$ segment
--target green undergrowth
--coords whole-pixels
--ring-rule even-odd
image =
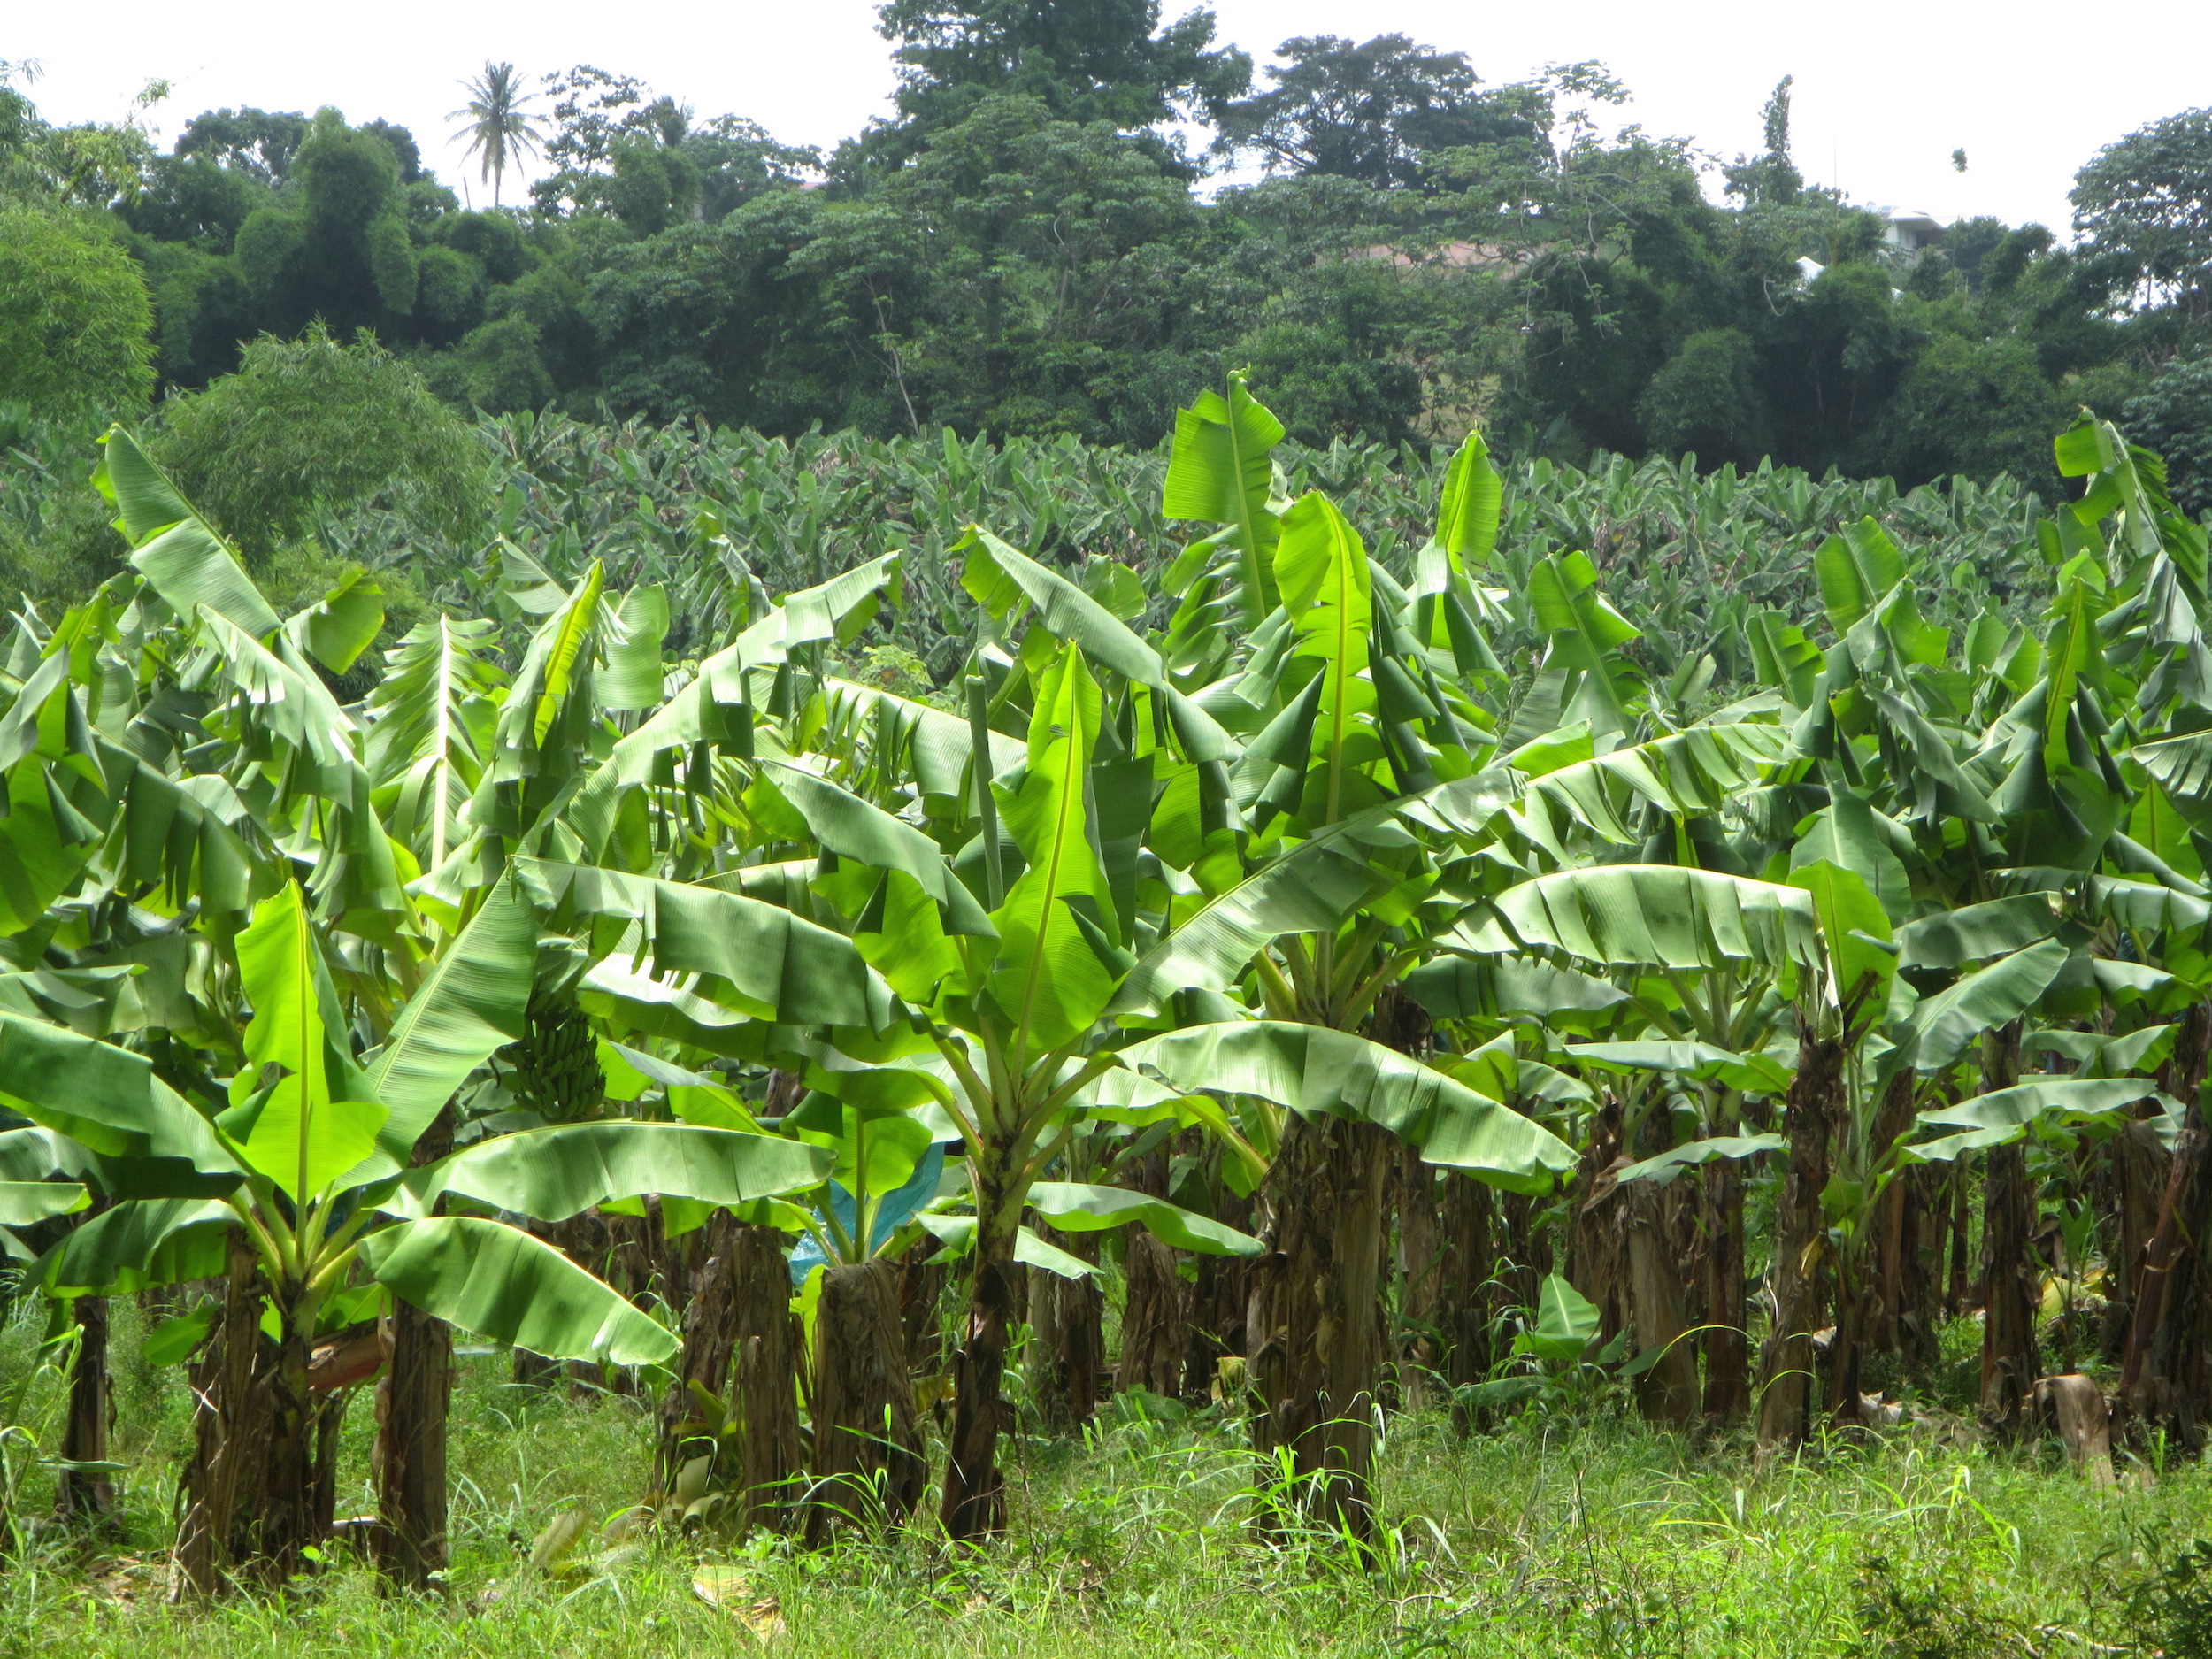
[[[925,1655],[1894,1655],[1908,1659],[2034,1654],[2212,1655],[2212,1472],[2178,1461],[2159,1469],[2124,1456],[2120,1490],[2093,1491],[2046,1447],[1999,1454],[1947,1430],[1907,1430],[1867,1445],[1829,1444],[1758,1469],[1747,1446],[1655,1434],[1605,1402],[1463,1440],[1440,1414],[1394,1419],[1383,1461],[1386,1531],[1371,1570],[1325,1536],[1266,1543],[1255,1527],[1250,1463],[1235,1423],[1141,1398],[1120,1402],[1081,1443],[1016,1437],[1009,1448],[1014,1524],[1007,1540],[971,1555],[949,1555],[920,1527],[810,1555],[767,1540],[683,1539],[622,1525],[650,1467],[651,1412],[635,1399],[516,1390],[500,1354],[464,1357],[453,1438],[455,1563],[444,1599],[383,1598],[361,1563],[336,1547],[320,1575],[284,1597],[183,1612],[163,1602],[167,1503],[188,1419],[180,1383],[138,1361],[136,1312],[121,1308],[117,1358],[123,1515],[119,1537],[97,1540],[42,1527],[0,1581],[0,1652],[217,1659],[248,1655],[644,1656],[755,1651],[871,1659]],[[50,1375],[22,1389],[34,1333],[16,1329],[0,1380],[24,1430],[50,1450],[60,1393]],[[366,1512],[369,1400],[349,1411],[340,1514]],[[550,1568],[532,1565],[533,1546],[570,1509],[588,1522],[575,1548]],[[43,1513],[52,1473],[17,1455],[17,1513]]]

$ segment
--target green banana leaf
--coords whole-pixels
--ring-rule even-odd
[[[510,877],[495,884],[475,915],[434,961],[420,986],[395,1018],[388,1038],[366,1066],[370,1091],[388,1114],[378,1134],[378,1146],[396,1169],[406,1165],[414,1144],[470,1074],[498,1048],[523,1036],[536,957],[537,924]]]
[[[665,589],[656,583],[634,588],[616,605],[606,602],[599,629],[603,661],[593,687],[600,708],[620,710],[657,710],[664,701],[665,672],[661,650],[671,620]]]
[[[2063,911],[2054,907],[2051,895],[2038,892],[1978,902],[1912,921],[1897,930],[1901,967],[1908,969],[1955,968],[1970,962],[2016,952],[2049,937],[2061,925]]]
[[[1828,538],[1814,554],[1814,568],[1830,621],[1839,635],[1847,633],[1896,588],[1906,573],[1902,556],[1873,518],[1870,516]]]
[[[1102,714],[1101,695],[1080,651],[1070,645],[1041,680],[1031,729],[1030,763],[1017,786],[998,791],[1003,820],[1028,863],[993,918],[1002,941],[987,982],[990,997],[1035,1056],[1064,1043],[1088,1028],[1106,1008],[1116,988],[1117,965],[1099,947],[1121,932],[1107,878],[1090,833],[1087,782]]]
[[[1101,1271],[1097,1263],[1089,1263],[1044,1240],[1025,1225],[1018,1230],[1013,1254],[1015,1263],[1039,1269],[1071,1280],[1094,1277]],[[972,1249],[977,1225],[975,1217],[924,1210],[914,1217],[915,1222],[944,1247],[935,1260],[949,1261],[963,1257]]]
[[[0,1226],[23,1226],[59,1216],[76,1213],[88,1206],[91,1195],[81,1183],[64,1181],[28,1181],[0,1180]]]
[[[386,612],[382,586],[372,573],[358,566],[348,566],[341,580],[315,605],[302,610],[284,622],[284,631],[296,647],[334,674],[343,674],[374,641],[384,625]]]
[[[1978,1096],[1917,1116],[1920,1127],[1949,1129],[1959,1132],[1901,1148],[1901,1157],[1910,1163],[1948,1162],[1966,1152],[2008,1144],[2024,1138],[2032,1126],[2046,1123],[2060,1126],[2115,1121],[2126,1109],[2157,1092],[2154,1080],[2136,1079],[2042,1079]]]
[[[1240,372],[1230,373],[1226,397],[1209,390],[1177,415],[1170,463],[1163,490],[1162,511],[1167,518],[1228,525],[1237,557],[1239,601],[1248,623],[1256,625],[1278,603],[1271,573],[1279,522],[1271,506],[1273,470],[1270,454],[1285,436],[1285,428],[1271,412],[1250,396]]]
[[[1824,858],[1791,872],[1790,884],[1808,894],[1813,902],[1828,964],[1832,995],[1838,1003],[1855,995],[1864,995],[1863,1006],[1880,1011],[1885,1005],[1885,991],[1897,972],[1889,919],[1871,889],[1858,873]]]
[[[1553,767],[1527,782],[1521,810],[1524,818],[1543,810],[1552,844],[1570,828],[1578,828],[1617,845],[1640,845],[1646,837],[1634,823],[1646,803],[1672,815],[1694,816],[1717,812],[1730,801],[1762,782],[1767,771],[1785,758],[1789,746],[1788,731],[1774,724],[1745,720],[1702,726]]]
[[[1793,887],[1687,866],[1624,864],[1560,872],[1511,887],[1494,900],[1489,914],[1460,925],[1444,942],[1473,954],[1512,955],[1532,949],[1554,949],[1600,964],[1704,970],[1747,963],[1781,969],[1819,961],[1816,913],[1811,895]]]
[[[150,1286],[219,1276],[227,1271],[229,1232],[239,1217],[225,1202],[198,1199],[162,1199],[120,1202],[74,1229],[44,1256],[28,1277],[50,1294],[69,1296],[83,1294],[121,1295]]]
[[[1260,1253],[1260,1241],[1233,1228],[1160,1199],[1113,1187],[1067,1182],[1037,1182],[1031,1187],[1028,1204],[1042,1219],[1061,1232],[1103,1231],[1136,1222],[1168,1245],[1196,1253],[1247,1256]]]
[[[1323,803],[1305,816],[1315,826],[1337,820],[1348,803],[1354,739],[1368,728],[1376,701],[1376,686],[1367,679],[1373,607],[1369,561],[1362,540],[1326,496],[1317,490],[1304,495],[1284,516],[1275,557],[1275,572],[1283,604],[1298,638],[1292,657],[1318,660],[1320,693],[1310,744],[1312,756],[1322,770]]]
[[[280,623],[227,543],[183,498],[129,431],[118,424],[103,439],[103,458],[95,478],[119,509],[119,526],[133,547],[129,560],[173,611],[188,619],[201,608],[224,617],[257,640],[277,632]]]
[[[1555,1363],[1571,1363],[1581,1358],[1598,1333],[1602,1319],[1599,1309],[1580,1294],[1565,1278],[1549,1273],[1540,1286],[1535,1325],[1520,1333],[1515,1342],[1515,1349]]]
[[[1710,1137],[1685,1144],[1618,1169],[1615,1173],[1618,1182],[1650,1178],[1663,1186],[1684,1168],[1700,1165],[1718,1159],[1739,1159],[1786,1149],[1789,1142],[1785,1136],[1771,1133]]]
[[[769,762],[763,764],[764,777],[803,820],[812,839],[825,850],[872,870],[903,872],[946,910],[946,932],[985,937],[994,936],[990,920],[964,884],[953,876],[942,849],[919,829],[811,772],[789,764]]]
[[[1909,879],[1896,848],[1897,840],[1910,847],[1909,834],[1875,810],[1864,797],[1847,788],[1837,787],[1831,789],[1832,804],[1815,816],[1812,824],[1790,849],[1792,872],[1824,861],[1857,874],[1892,920],[1905,914],[1911,903]]]
[[[1411,970],[1402,982],[1405,991],[1437,1018],[1526,1018],[1553,1029],[1590,1032],[1611,1022],[1615,1011],[1631,1000],[1627,992],[1607,981],[1573,969],[1509,957],[1471,957],[1451,954]]]
[[[1715,1081],[1747,1094],[1773,1097],[1787,1091],[1791,1074],[1770,1056],[1763,1053],[1741,1054],[1695,1041],[1644,1040],[1565,1045],[1564,1053],[1574,1060],[1610,1069],[1654,1071],[1682,1078]]]
[[[2057,940],[2046,939],[1967,976],[1918,1004],[1912,1016],[1916,1068],[1924,1073],[1934,1074],[1955,1064],[1970,1041],[2020,1016],[2038,1001],[2070,957],[2068,948]]]
[[[1175,687],[1157,652],[1082,588],[979,527],[972,527],[951,553],[964,555],[961,585],[992,615],[1002,618],[1022,602],[1033,606],[1046,632],[1078,648],[1097,664],[1163,698],[1188,757],[1202,764],[1233,759],[1236,744],[1211,717]]]
[[[180,1175],[188,1171],[234,1179],[244,1172],[218,1141],[202,1114],[154,1076],[151,1063],[144,1056],[36,1021],[0,1011],[0,1103],[106,1157],[123,1160],[158,1160],[175,1164]]]
[[[1196,1026],[1146,1040],[1122,1051],[1126,1064],[1148,1069],[1185,1092],[1256,1095],[1311,1118],[1328,1116],[1376,1123],[1417,1148],[1427,1162],[1463,1170],[1489,1184],[1516,1192],[1545,1193],[1575,1162],[1574,1150],[1544,1128],[1467,1086],[1399,1053],[1350,1033],[1292,1023],[1256,1021]]]
[[[610,1200],[657,1194],[716,1204],[739,1204],[798,1192],[819,1184],[831,1168],[829,1154],[792,1139],[689,1125],[617,1120],[556,1126],[488,1138],[407,1176],[388,1206],[402,1215],[427,1216],[440,1193],[450,1193],[548,1222],[561,1220]]]
[[[699,973],[709,977],[699,994],[752,1020],[863,1027],[881,1033],[895,1019],[895,999],[888,985],[866,964],[851,940],[772,904],[709,887],[626,874],[611,870],[518,857],[514,865],[526,895],[543,912],[567,907],[579,916],[641,924],[651,963],[659,973]]]
[[[1634,724],[1630,704],[1641,688],[1640,680],[1618,648],[1642,635],[1597,590],[1597,572],[1587,555],[1578,551],[1563,557],[1550,554],[1530,569],[1526,595],[1536,625],[1549,639],[1552,661],[1546,664],[1579,677],[1565,714],[1587,718],[1596,733],[1627,733]]]
[[[1455,559],[1479,565],[1489,561],[1499,527],[1503,483],[1479,431],[1470,430],[1450,463],[1440,494],[1435,542]]]
[[[1379,832],[1391,833],[1394,808],[1385,805],[1328,828],[1209,902],[1138,960],[1108,1007],[1110,1015],[1137,1017],[1156,1013],[1178,992],[1194,988],[1223,993],[1237,983],[1257,952],[1274,938],[1294,933],[1334,933],[1347,917],[1397,879],[1368,863],[1369,841]]]
[[[247,1062],[233,1085],[234,1108],[217,1123],[253,1169],[267,1178],[297,1204],[317,1196],[369,1156],[386,1114],[380,1105],[353,1097],[352,1069],[334,1045],[344,1028],[342,1014],[300,887],[289,883],[256,908],[253,922],[235,941],[241,982],[254,1013],[243,1036]],[[273,1071],[279,1074],[241,1101],[238,1091]]]
[[[460,1329],[553,1358],[602,1361],[628,1365],[664,1363],[681,1347],[678,1337],[557,1249],[510,1225],[471,1217],[439,1217],[404,1222],[366,1235],[359,1246],[360,1260],[373,1277],[399,1297]]]

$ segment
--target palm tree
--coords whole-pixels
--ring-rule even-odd
[[[450,118],[465,118],[465,123],[453,136],[469,138],[467,156],[480,157],[480,180],[488,178],[494,183],[494,205],[498,205],[500,184],[509,165],[523,156],[536,153],[541,137],[525,111],[530,95],[520,92],[518,79],[511,64],[487,62],[480,75],[463,83],[471,96],[465,106],[450,113]]]

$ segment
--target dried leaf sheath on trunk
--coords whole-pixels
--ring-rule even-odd
[[[319,1402],[308,1386],[309,1346],[304,1334],[288,1330],[281,1340],[268,1340],[260,1329],[264,1291],[257,1258],[241,1235],[234,1234],[218,1324],[193,1371],[196,1411],[195,1451],[182,1476],[173,1586],[179,1596],[214,1594],[238,1578],[273,1587],[303,1570],[305,1548],[320,1541],[315,1473]]]
[[[78,1333],[76,1350],[71,1361],[69,1396],[61,1448],[65,1467],[57,1474],[56,1513],[64,1520],[106,1525],[115,1515],[117,1503],[113,1480],[106,1470],[71,1466],[108,1462],[110,1429],[114,1409],[109,1361],[110,1302],[106,1297],[85,1296],[75,1299],[70,1310]],[[96,1198],[82,1217],[87,1221],[106,1210],[106,1200]]]
[[[1979,1417],[1986,1428],[2010,1438],[2023,1433],[2032,1423],[2034,1386],[2041,1371],[2037,1331],[2041,1267],[2031,1238],[2036,1210],[2035,1195],[2029,1179],[2024,1148],[2017,1143],[1989,1149],[1984,1177],[1985,1224],[1983,1251],[1985,1311]],[[1985,1094],[2014,1087],[2019,1079],[2021,1024],[2016,1020],[1985,1038],[1983,1087]]]
[[[1142,1228],[1125,1230],[1121,1244],[1125,1292],[1116,1384],[1119,1390],[1141,1389],[1170,1399],[1181,1394],[1183,1371],[1190,1341],[1189,1312],[1192,1286],[1179,1275],[1176,1251]],[[1132,1189],[1166,1198],[1168,1166],[1165,1151],[1154,1151],[1136,1160],[1125,1181]]]
[[[1748,1414],[1751,1403],[1747,1306],[1745,1293],[1743,1176],[1740,1160],[1721,1158],[1706,1165],[1700,1176],[1706,1246],[1704,1261],[1708,1327],[1702,1337],[1706,1365],[1701,1411],[1709,1420],[1723,1424],[1739,1421]]]
[[[1795,1443],[1806,1433],[1812,1401],[1813,1333],[1825,1323],[1824,1217],[1819,1198],[1828,1179],[1830,1135],[1845,1108],[1843,1070],[1845,1049],[1840,1039],[1801,1036],[1799,1064],[1786,1098],[1788,1160],[1775,1218],[1774,1247],[1775,1323],[1763,1355],[1758,1394],[1758,1441],[1763,1448]]]
[[[2212,1314],[2204,1308],[2208,1289],[2201,1250],[2212,1232],[2212,1133],[2208,1133],[2201,1093],[2212,1051],[2212,1005],[2198,1003],[2185,1014],[2164,1079],[2185,1104],[2184,1124],[2175,1143],[2154,1228],[2144,1251],[2121,1377],[2120,1404],[2132,1424],[2165,1424],[2189,1446],[2201,1445],[2212,1393]]]
[[[1679,1256],[1670,1248],[1664,1223],[1663,1190],[1648,1180],[1635,1180],[1620,1187],[1616,1202],[1621,1206],[1635,1350],[1640,1356],[1656,1353],[1657,1357],[1636,1381],[1639,1407],[1648,1421],[1678,1428],[1687,1426],[1697,1414],[1700,1403],[1695,1346],[1689,1339],[1683,1308],[1683,1278]]]
[[[1005,1488],[995,1454],[1004,1407],[1002,1393],[1008,1344],[1015,1317],[1017,1265],[1013,1263],[1014,1225],[1007,1221],[994,1228],[987,1218],[1004,1216],[1008,1182],[1002,1159],[989,1153],[975,1161],[979,1228],[963,1342],[953,1356],[955,1407],[943,1486],[941,1520],[949,1536],[964,1541],[995,1535],[1005,1525]]]
[[[1308,1517],[1363,1540],[1373,1528],[1371,1479],[1383,1338],[1378,1294],[1386,1180],[1398,1145],[1385,1131],[1365,1123],[1293,1118],[1267,1180],[1273,1212],[1263,1255],[1252,1264],[1248,1370],[1256,1399],[1252,1427],[1255,1448],[1290,1483],[1285,1496]]]
[[[710,1254],[692,1277],[693,1296],[686,1313],[684,1348],[662,1412],[658,1486],[663,1494],[675,1494],[686,1467],[700,1457],[710,1459],[708,1483],[735,1497],[735,1512],[725,1512],[731,1526],[740,1532],[787,1529],[795,1514],[803,1462],[797,1399],[800,1336],[789,1308],[791,1288],[783,1235],[772,1228],[734,1223],[725,1212],[708,1224]]]
[[[808,1542],[819,1545],[840,1525],[898,1522],[912,1510],[922,1496],[927,1479],[900,1312],[896,1267],[886,1259],[855,1264],[832,1264],[826,1269],[816,1319],[817,1353],[812,1393],[815,1456],[806,1497]]]
[[[1032,1398],[1046,1427],[1056,1433],[1075,1431],[1095,1417],[1105,1369],[1103,1331],[1104,1297],[1094,1275],[1070,1279],[1048,1270],[1030,1268],[1027,1284],[1031,1331],[1026,1358]],[[1064,1248],[1079,1260],[1095,1263],[1100,1256],[1101,1235],[1095,1232],[1073,1233],[1061,1240]]]
[[[447,1322],[396,1300],[386,1319],[390,1358],[376,1394],[377,1434],[373,1460],[379,1488],[379,1521],[373,1542],[380,1568],[391,1583],[409,1589],[424,1590],[449,1564],[447,1451],[453,1362],[452,1334]],[[449,1102],[418,1144],[411,1161],[419,1167],[446,1155],[452,1144],[453,1115]]]

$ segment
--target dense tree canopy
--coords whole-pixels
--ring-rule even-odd
[[[1217,150],[1254,151],[1270,170],[1356,178],[1378,188],[1426,184],[1428,152],[1493,144],[1525,149],[1539,137],[1536,127],[1513,96],[1489,99],[1478,92],[1479,80],[1464,54],[1435,52],[1394,33],[1360,43],[1330,35],[1291,39],[1278,50],[1286,66],[1267,70],[1274,88],[1221,109]]]
[[[1248,85],[1251,65],[1243,52],[1213,46],[1214,18],[1196,10],[1162,29],[1159,0],[1059,0],[1046,5],[1029,0],[889,0],[879,8],[883,35],[895,42],[902,73],[897,101],[905,134],[914,136],[958,122],[983,96],[1010,92],[1039,98],[1056,117],[1084,122],[1104,121],[1124,130],[1141,129],[1179,115],[1212,114]]]
[[[1278,415],[1299,439],[1452,440],[1478,422],[1504,448],[1578,460],[1597,449],[1897,474],[1907,484],[1955,470],[2055,484],[2039,432],[2078,405],[2157,424],[2180,500],[2203,499],[2189,410],[2212,322],[2212,129],[2203,111],[2176,114],[2100,151],[2076,182],[2078,247],[2039,226],[1966,219],[1932,248],[1897,246],[1880,216],[1806,180],[1791,153],[1789,80],[1766,103],[1761,150],[1717,170],[1684,143],[1603,122],[1627,92],[1596,64],[1562,65],[1522,83],[1486,85],[1472,58],[1394,35],[1286,40],[1259,86],[1203,11],[1165,21],[1156,0],[892,0],[880,12],[902,67],[896,114],[826,157],[779,141],[741,113],[702,114],[623,74],[588,64],[536,81],[495,64],[465,86],[480,173],[503,131],[506,170],[541,139],[527,208],[468,206],[423,166],[414,134],[388,121],[240,107],[195,115],[163,155],[138,126],[50,127],[17,81],[0,86],[0,192],[38,212],[110,214],[153,297],[152,349],[160,387],[190,390],[236,369],[246,342],[322,326],[340,342],[369,334],[459,407],[703,418],[789,434],[816,422],[875,432],[1055,433],[1149,446],[1197,388],[1242,365],[1265,375]],[[1194,176],[1215,163],[1238,170],[1210,188]]]
[[[2137,309],[2172,308],[2194,325],[2212,319],[2212,109],[2182,112],[2154,123],[2099,152],[2080,173],[2073,193],[2076,228],[2087,237],[2085,257],[2120,303]]]
[[[54,214],[0,204],[0,402],[21,403],[43,417],[88,423],[138,413],[152,391],[151,308],[143,276],[110,226],[83,212]]]

